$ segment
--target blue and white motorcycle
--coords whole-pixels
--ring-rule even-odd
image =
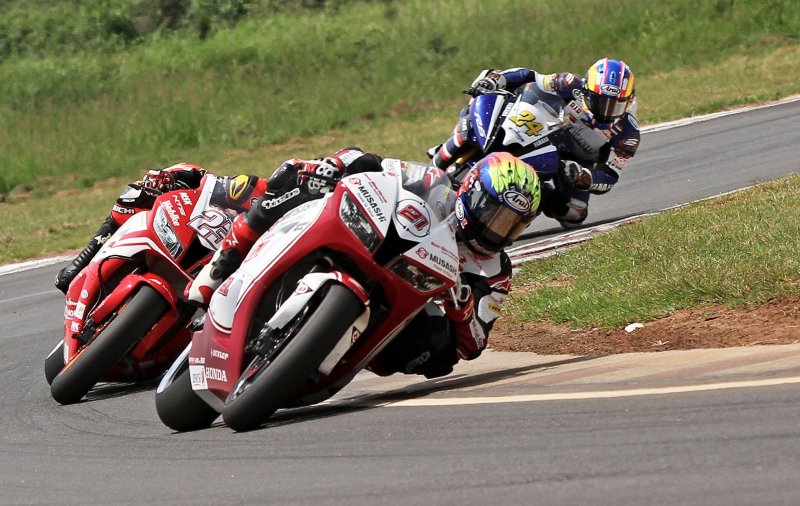
[[[502,151],[509,152],[533,166],[541,180],[553,179],[559,169],[559,156],[552,137],[565,126],[565,104],[560,97],[544,92],[533,82],[512,91],[498,90],[484,93],[473,97],[467,107],[462,110],[460,121],[447,141],[431,152],[433,164],[439,168],[447,171],[454,180],[460,181],[468,168],[488,154]],[[464,93],[472,94],[469,90]]]

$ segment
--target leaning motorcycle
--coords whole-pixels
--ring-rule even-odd
[[[551,179],[559,170],[559,155],[552,139],[565,125],[564,102],[560,97],[543,91],[534,83],[529,83],[513,92],[498,90],[474,96],[462,113],[461,122],[457,128],[457,135],[461,144],[459,157],[445,162],[441,148],[433,155],[433,163],[459,181],[470,167],[490,153],[503,151],[508,152],[531,165],[542,180]]]
[[[156,393],[156,409],[162,422],[177,432],[207,427],[221,414],[225,423],[236,431],[255,429],[281,408],[322,402],[343,387],[389,343],[430,300],[445,297],[456,283],[459,261],[452,213],[455,196],[446,174],[437,168],[386,159],[383,172],[346,176],[331,193],[293,209],[261,236],[239,268],[212,296],[203,328],[193,334],[192,341],[163,377]]]
[[[187,325],[196,310],[182,298],[184,288],[220,245],[231,226],[232,218],[228,211],[211,205],[211,198],[219,181],[215,176],[205,175],[198,189],[171,191],[158,196],[152,209],[132,215],[108,240],[86,268],[72,282],[65,297],[64,336],[45,360],[45,373],[53,398],[61,404],[76,403],[99,382],[127,382],[155,378],[166,370],[191,339]],[[127,192],[142,191],[132,187]]]

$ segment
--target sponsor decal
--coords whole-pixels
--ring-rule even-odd
[[[182,199],[178,196],[180,195],[173,195],[173,199],[178,209],[178,211],[181,215],[182,216],[186,217],[186,213],[183,208],[183,204]]]
[[[458,258],[455,253],[454,253],[447,247],[439,244],[435,242],[431,242],[430,244],[437,249],[442,253],[447,256],[454,261],[458,261]]]
[[[280,196],[273,199],[267,200],[262,201],[261,207],[267,210],[278,206],[296,197],[300,194],[300,188],[295,188],[290,191]]]
[[[420,258],[425,259],[429,256],[429,252],[423,247],[419,247],[415,252]]]
[[[205,362],[205,357],[189,357],[189,364],[196,364],[203,365]]]
[[[227,382],[227,376],[225,371],[217,368],[205,367],[205,373],[206,379],[209,379],[218,381]]]
[[[75,308],[74,312],[73,313],[74,317],[77,318],[81,319],[84,317],[84,313],[86,308],[86,305],[82,303],[78,303]]]
[[[620,88],[617,86],[609,84],[605,84],[601,86],[601,92],[611,95],[616,95],[617,97],[620,93]]]
[[[80,297],[81,299],[85,299],[88,298],[89,295],[87,290],[85,289],[84,288],[81,292]]]
[[[211,348],[211,352],[210,353],[212,357],[214,357],[218,358],[222,360],[227,360],[228,356],[229,358],[229,353],[218,350]]]
[[[208,387],[206,378],[205,369],[202,365],[189,365],[190,374],[190,378],[193,389],[207,389]]]
[[[112,211],[120,214],[124,214],[126,215],[135,213],[135,210],[131,208],[124,207],[117,204],[112,205]]]
[[[627,117],[628,120],[633,127],[638,130],[639,128],[638,121],[636,117],[631,114],[628,114]]]
[[[78,322],[72,322],[70,328],[71,331],[74,332],[79,332],[80,330],[80,326]]]
[[[180,192],[179,195],[184,205],[191,205],[192,203],[191,197],[185,192]]]
[[[295,289],[295,293],[298,294],[304,294],[309,292],[313,290],[306,283],[302,282],[299,282],[297,288]]]
[[[378,221],[382,223],[387,220],[385,216],[381,210],[379,205],[376,201],[372,194],[369,192],[365,186],[362,185],[358,187],[358,191],[363,199],[369,207],[372,213]]]
[[[430,254],[428,261],[442,268],[446,271],[453,275],[457,274],[457,267],[447,260],[439,256],[434,254]]]
[[[463,203],[461,199],[457,199],[455,205],[455,214],[456,218],[460,221],[464,220],[465,217],[464,212],[464,207]]]
[[[426,209],[419,207],[414,201],[402,201],[398,203],[397,220],[402,227],[416,237],[423,237],[429,233],[431,223]],[[408,203],[404,205],[404,202]]]
[[[248,187],[249,177],[245,175],[239,175],[234,178],[229,184],[229,197],[234,201],[238,201],[243,195],[245,191]]]
[[[180,226],[180,219],[177,213],[173,207],[171,201],[163,201],[162,205],[170,219],[173,226]]]
[[[375,182],[371,181],[370,180],[370,185],[375,193],[378,195],[379,200],[383,203],[387,203],[389,201],[388,200],[379,187]]]
[[[502,197],[505,203],[514,210],[523,213],[529,212],[530,206],[530,201],[521,193],[515,190],[507,190],[503,192]]]
[[[351,178],[350,181],[354,184],[360,186],[363,184],[360,178]]]

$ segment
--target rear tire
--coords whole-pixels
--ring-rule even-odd
[[[249,386],[236,396],[230,395],[222,412],[225,423],[235,431],[244,431],[256,428],[269,418],[278,409],[287,405],[299,388],[318,368],[327,355],[332,351],[344,333],[350,328],[362,310],[362,303],[352,291],[342,285],[332,284],[318,306],[302,325],[295,335],[269,364],[259,371],[251,378]]]
[[[207,428],[215,421],[219,414],[197,395],[191,387],[189,364],[163,391],[157,392],[155,398],[157,414],[164,425],[177,432],[192,431]]]
[[[46,358],[44,367],[45,377],[48,384],[52,384],[53,380],[61,371],[64,367],[64,358],[63,349],[64,343],[62,339],[60,342]]]
[[[113,366],[123,358],[156,324],[168,308],[167,302],[152,288],[143,284],[129,302],[101,334],[94,339],[82,353],[72,360],[53,380],[51,386],[51,396],[61,404],[70,404],[80,401],[109,370]]]

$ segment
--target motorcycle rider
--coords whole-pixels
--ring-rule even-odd
[[[66,294],[71,282],[88,264],[112,234],[133,215],[140,211],[151,209],[157,197],[164,192],[180,189],[197,189],[207,171],[199,166],[184,162],[180,162],[163,169],[151,169],[140,180],[128,185],[118,198],[111,211],[87,245],[77,256],[57,273],[54,285],[61,291]],[[266,191],[267,183],[266,179],[250,175],[239,175],[235,177],[220,177],[212,193],[211,202],[220,207],[240,212],[249,209],[252,203]]]
[[[555,134],[552,139],[563,162],[555,180],[542,184],[544,214],[558,220],[565,229],[580,226],[587,217],[590,194],[605,194],[618,182],[620,172],[627,166],[639,147],[640,135],[636,113],[633,73],[624,61],[606,58],[602,58],[592,65],[583,79],[569,73],[541,74],[533,70],[521,67],[504,70],[487,69],[481,72],[467,91],[473,96],[498,90],[513,91],[532,82],[545,92],[557,95],[565,101],[566,126]],[[451,136],[444,144],[429,151],[435,166],[442,168],[447,167],[470,147],[465,144],[469,126],[466,122],[468,107],[461,111],[462,118]]]
[[[475,164],[456,191],[455,211],[460,258],[459,282],[451,299],[439,304],[429,303],[390,344],[367,367],[380,376],[399,372],[424,375],[431,378],[448,374],[459,359],[473,360],[486,348],[487,337],[509,291],[512,271],[509,257],[503,250],[522,233],[537,213],[540,200],[540,186],[538,176],[532,167],[507,153],[494,153]],[[284,162],[273,174],[268,183],[269,190],[245,213],[238,216],[219,250],[186,289],[187,299],[206,307],[213,293],[238,267],[256,240],[286,212],[331,190],[342,176],[383,170],[382,157],[353,148],[346,148],[326,158],[308,161],[295,159]]]

